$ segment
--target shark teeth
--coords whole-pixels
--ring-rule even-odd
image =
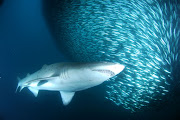
[[[96,71],[107,75],[110,76],[115,76],[115,73],[110,70],[105,70],[99,69],[95,69],[91,71]]]

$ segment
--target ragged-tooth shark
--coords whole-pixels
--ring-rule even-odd
[[[102,62],[96,62],[92,63],[57,63],[49,65],[45,65],[38,71],[30,75],[29,73],[25,78],[24,78],[20,80],[20,78],[16,91],[20,86],[20,91],[24,88],[26,87],[37,97],[39,90],[59,91],[64,105],[68,105],[72,99],[76,91],[79,91],[87,89],[100,84],[119,73],[125,68],[124,65],[118,64],[120,63]]]

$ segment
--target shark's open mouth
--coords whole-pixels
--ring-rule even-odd
[[[91,71],[96,71],[102,73],[103,73],[109,76],[115,76],[115,73],[110,70],[106,70],[98,69],[94,69]]]

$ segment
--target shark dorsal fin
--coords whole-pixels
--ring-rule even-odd
[[[46,64],[42,66],[42,70],[43,69],[47,67],[47,64]]]
[[[18,76],[17,79],[19,82],[21,80]]]
[[[27,77],[31,75],[29,74],[28,72]]]
[[[33,93],[36,98],[38,95],[39,90],[35,89],[31,87],[28,87],[29,90]]]
[[[60,91],[61,96],[63,104],[66,105],[68,105],[71,101],[75,93],[76,92],[70,92]]]

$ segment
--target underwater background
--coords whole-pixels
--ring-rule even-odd
[[[95,40],[99,38],[100,40],[110,38],[117,37],[116,35],[108,37],[104,32],[101,39],[99,36],[98,29],[93,29],[93,23],[103,22],[98,20],[94,11],[88,13],[88,10],[92,7],[79,8],[84,10],[78,14],[73,14],[73,11],[78,9],[80,3],[84,6],[86,5],[86,1],[82,0],[79,2],[73,2],[73,0],[65,0],[61,2],[64,2],[75,4],[75,7],[71,6],[61,7],[60,0],[49,1],[47,0],[0,0],[0,58],[0,120],[67,120],[71,119],[94,120],[110,120],[108,119],[117,120],[121,119],[124,120],[157,120],[161,119],[168,120],[176,120],[180,119],[180,91],[178,83],[179,83],[179,66],[176,65],[173,75],[175,77],[174,82],[170,84],[171,88],[166,97],[166,99],[153,103],[150,107],[142,110],[135,112],[126,108],[130,107],[135,108],[130,101],[126,107],[123,103],[123,99],[127,104],[128,97],[125,101],[123,96],[113,97],[114,101],[106,94],[107,86],[111,86],[109,91],[113,93],[112,86],[117,83],[114,79],[112,84],[108,81],[96,87],[83,91],[77,92],[70,104],[67,106],[63,106],[59,92],[41,91],[36,99],[28,89],[24,89],[21,93],[14,93],[18,82],[17,77],[23,78],[28,73],[32,73],[41,68],[45,64],[50,64],[58,62],[77,61],[90,61],[96,59],[97,49],[98,49],[105,59],[107,54],[112,54],[108,52],[103,53],[102,49],[96,48],[99,44],[95,44],[88,38],[90,45],[96,46],[85,49],[86,47],[79,43],[74,48],[68,45],[70,41],[82,40],[79,36],[81,31],[83,31],[84,38],[92,37]],[[96,31],[98,35],[88,34],[88,30],[83,28],[83,26],[89,25],[88,29]],[[179,41],[179,27],[177,22],[175,40]],[[116,1],[107,0],[107,2],[111,7],[104,7],[111,9],[112,5],[110,4],[116,4]],[[99,4],[106,5],[106,3],[96,1],[92,6],[95,6]],[[118,97],[122,98],[119,105],[115,104]],[[179,42],[177,44],[173,44],[175,47],[179,53]],[[82,23],[91,18],[93,20],[88,24]],[[68,30],[71,30],[71,36],[67,37]],[[128,47],[133,44],[130,40],[128,45],[125,41],[125,43]],[[114,45],[107,42],[102,45]],[[81,15],[89,15],[90,18],[84,16],[81,18]],[[100,24],[98,27],[106,31]],[[80,28],[80,32],[76,32],[76,28]],[[65,42],[66,38],[70,38],[68,42]],[[90,7],[92,1],[87,3]],[[177,2],[171,1],[170,3],[176,4]],[[98,12],[96,7],[94,7],[95,11],[99,14]],[[131,0],[134,3],[139,0]],[[57,14],[63,15],[57,18]],[[175,18],[179,21],[179,15]],[[58,28],[58,24],[62,24],[60,28]],[[97,60],[97,61],[101,60],[101,55]],[[146,2],[151,3],[151,0],[147,0]],[[56,12],[57,7],[61,10]],[[79,15],[80,19],[74,18]],[[88,54],[91,55],[87,58],[85,58]],[[120,60],[121,62],[128,61],[126,60]],[[59,32],[57,37],[57,30],[61,31]],[[88,53],[88,49],[93,50]],[[126,53],[126,49],[123,49],[124,53]],[[109,24],[113,26],[114,22]],[[125,24],[126,20],[121,23]],[[107,13],[105,9],[103,13]],[[77,54],[81,52],[81,56]],[[131,87],[133,83],[129,83]],[[125,90],[129,92],[129,88]],[[83,51],[78,49],[83,48]],[[117,91],[119,95],[122,94]],[[146,98],[142,97],[141,100]],[[126,46],[121,48],[127,48]],[[126,35],[122,37],[127,37]],[[105,98],[106,95],[108,99]]]

